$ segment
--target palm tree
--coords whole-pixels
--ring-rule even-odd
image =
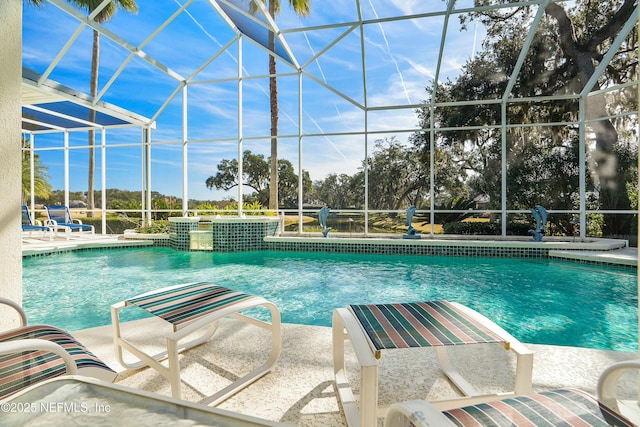
[[[92,211],[95,207],[94,192],[95,158],[95,131],[91,129],[88,133],[89,154],[88,177],[87,202],[88,208],[87,216],[94,216]],[[135,0],[114,0],[106,5],[94,18],[96,22],[102,24],[110,20],[119,8],[127,12],[137,13],[137,4]],[[99,39],[100,33],[94,29],[93,36],[90,89],[90,95],[95,98],[97,96],[98,80],[99,52]],[[101,0],[67,0],[69,3],[86,10],[89,14],[98,7],[103,1]],[[41,6],[46,0],[25,0],[29,3],[36,6]],[[90,110],[89,115],[89,121],[93,123],[96,119],[96,114],[95,110]]]
[[[47,167],[41,163],[38,155],[34,153],[34,195],[39,198],[48,199],[52,192],[52,188],[48,181],[49,177],[47,174]],[[22,142],[23,146],[22,159],[22,205],[26,204],[26,200],[30,197],[31,191],[31,167],[29,147],[29,142],[23,137]]]
[[[270,167],[270,183],[269,210],[278,210],[278,143],[277,139],[278,129],[278,103],[277,92],[276,61],[274,55],[269,55],[270,93],[271,127],[271,144]],[[290,5],[298,16],[304,17],[310,15],[311,0],[289,0]],[[268,0],[268,12],[273,20],[280,12],[280,0]],[[275,34],[270,30],[268,41],[268,47],[271,52],[275,52]],[[266,4],[267,0],[261,0]]]
[[[87,216],[92,217],[95,206],[94,193],[95,157],[95,130],[88,130],[88,137],[89,153],[88,176],[87,201]],[[95,17],[93,21],[102,24],[110,20],[115,14],[118,8],[128,12],[137,13],[137,4],[135,0],[115,0],[107,4]],[[93,36],[90,87],[90,96],[97,97],[98,82],[100,33],[94,29]],[[68,2],[86,10],[89,13],[93,12],[103,1],[101,0],[67,0]],[[94,122],[96,118],[96,111],[92,109],[89,113],[89,121]],[[40,2],[43,0],[29,0]]]
[[[48,198],[52,192],[51,186],[48,182],[47,167],[41,164],[38,154],[34,154],[34,195],[41,198]],[[29,197],[31,192],[31,165],[29,153],[29,143],[23,136],[22,141],[23,150],[22,153],[22,186],[21,195],[22,199],[21,203],[24,205],[26,201]],[[36,6],[41,7],[45,0],[26,0],[27,3]]]

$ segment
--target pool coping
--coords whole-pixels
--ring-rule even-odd
[[[637,268],[638,259],[637,248],[629,248],[627,240],[603,239],[569,240],[557,238],[550,238],[541,242],[534,242],[525,237],[495,238],[488,236],[474,236],[470,239],[466,239],[467,236],[448,236],[444,238],[404,239],[400,236],[392,236],[350,237],[343,234],[338,237],[323,238],[311,235],[284,235],[264,238],[268,249],[285,251],[330,252],[379,254],[397,254],[431,256],[459,256],[476,257],[557,259],[561,260],[602,265],[621,266],[628,268]]]
[[[549,239],[538,243],[522,239],[498,239],[488,240],[474,236],[469,239],[463,239],[458,236],[449,236],[445,238],[427,238],[418,240],[402,239],[400,235],[385,236],[357,237],[344,236],[325,238],[314,236],[283,236],[268,236],[263,239],[267,245],[276,245],[269,249],[278,250],[277,245],[284,243],[291,247],[296,247],[303,251],[305,246],[325,248],[325,252],[335,248],[341,249],[354,245],[366,244],[381,247],[405,249],[412,248],[431,248],[449,249],[449,255],[456,255],[458,249],[472,248],[494,248],[496,255],[500,256],[503,248],[507,251],[528,250],[545,251],[545,257],[559,260],[637,268],[638,260],[638,249],[629,247],[626,240],[594,239],[572,242]],[[129,236],[117,235],[95,235],[64,240],[59,239],[48,241],[36,239],[24,239],[22,246],[22,257],[25,258],[50,255],[72,251],[160,246],[151,239],[133,239]]]
[[[280,235],[282,236],[267,236],[263,239],[268,242],[292,242],[342,245],[351,244],[376,244],[394,246],[443,246],[476,247],[523,248],[535,248],[598,251],[608,251],[628,247],[628,242],[624,240],[606,239],[598,239],[572,240],[547,238],[545,241],[535,242],[528,238],[520,238],[516,236],[509,236],[505,238],[498,236],[493,237],[477,236],[463,236],[455,235],[444,238],[440,236],[436,237],[428,237],[417,239],[406,239],[398,235],[385,236],[375,235],[368,237],[353,237],[341,236],[334,238],[323,238],[315,236]]]
[[[149,240],[122,240],[117,236],[111,235],[109,236],[93,236],[67,240],[39,241],[30,240],[27,244],[23,239],[22,249],[22,258],[46,256],[67,252],[92,250],[101,249],[115,249],[137,247],[149,247],[154,246],[154,242]]]
[[[638,253],[637,248],[622,248],[617,250],[607,251],[586,251],[564,250],[557,250],[549,251],[549,258],[564,260],[569,261],[589,263],[630,267],[633,268],[638,268]]]

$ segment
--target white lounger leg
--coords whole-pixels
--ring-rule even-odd
[[[152,364],[157,367],[161,367],[160,370],[166,369],[163,365],[155,362],[159,362],[169,357],[169,351],[163,351],[152,356],[141,351],[122,336],[120,327],[119,310],[125,306],[122,302],[111,306],[112,324],[112,328],[114,340],[114,348],[117,360],[124,367],[130,370],[135,370],[143,368]],[[214,334],[217,329],[217,322],[213,322],[208,326],[208,330],[195,339],[184,343],[177,343],[176,348],[179,353],[207,342]],[[123,349],[138,359],[138,362],[127,362],[124,360]],[[162,374],[169,378],[168,374]]]
[[[516,358],[515,385],[513,395],[517,396],[532,393],[533,352],[524,345],[518,340],[502,328],[481,314],[461,304],[453,303],[457,306],[459,310],[464,312],[478,322],[502,337],[506,339],[509,344],[507,349],[515,353]]]
[[[456,387],[466,396],[476,396],[480,394],[475,389],[458,371],[451,363],[448,354],[447,348],[444,346],[437,346],[435,348],[438,361],[443,372]]]
[[[200,401],[199,403],[216,406],[242,389],[260,378],[270,372],[278,360],[281,352],[281,321],[280,312],[274,304],[266,302],[261,306],[268,308],[271,314],[271,323],[260,321],[237,313],[231,314],[231,316],[243,321],[268,330],[271,332],[272,346],[270,355],[266,362],[255,369],[213,395]]]
[[[358,322],[348,310],[343,308],[334,309],[332,324],[333,340],[333,359],[335,380],[339,398],[349,427],[377,427],[378,405],[378,363]],[[360,397],[360,409],[353,394],[346,375],[344,359],[344,343],[345,339],[350,339],[360,367],[361,382]]]

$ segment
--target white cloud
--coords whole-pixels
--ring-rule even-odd
[[[365,29],[366,70],[369,87],[368,100],[370,106],[397,105],[420,102],[426,97],[425,88],[434,79],[443,19],[438,17],[369,25]],[[147,53],[186,78],[234,35],[228,27],[213,11],[206,1],[198,1],[145,48]],[[237,133],[237,84],[227,83],[189,86],[189,138],[197,139],[234,137]],[[137,59],[130,63],[105,97],[111,102],[147,116],[153,115],[180,84],[143,60]],[[303,128],[305,133],[360,132],[364,131],[364,113],[331,91],[305,77],[303,81]],[[25,64],[44,70],[79,23],[52,7],[26,12],[23,57]],[[360,103],[364,103],[360,32],[354,31],[325,53],[308,69],[315,76]],[[310,171],[313,179],[320,179],[333,172],[354,174],[361,165],[364,154],[364,136],[358,135],[309,138],[303,140],[303,168]],[[134,45],[147,38],[185,0],[137,0],[141,11],[138,15],[119,14],[107,27]],[[278,23],[283,28],[289,28],[357,21],[356,1],[328,2],[314,1],[309,18],[298,18],[285,2]],[[266,79],[244,81],[243,132],[246,137],[269,135],[269,106],[268,83]],[[91,38],[83,34],[65,56],[55,73],[67,85],[81,90],[88,85]],[[189,146],[190,181],[199,182],[201,177],[212,173],[219,159],[237,157],[237,146],[231,142],[193,144]],[[366,20],[375,13],[382,17],[446,9],[446,2],[439,0],[362,0]],[[472,33],[461,33],[454,28],[455,15],[450,20],[449,38],[441,70],[441,78],[458,74],[460,67],[473,53]],[[282,133],[297,134],[297,78],[280,79],[280,126]],[[414,129],[417,125],[416,113],[409,108],[369,114],[369,130]],[[153,131],[153,141],[178,141],[182,138],[180,94],[158,119],[158,129]],[[301,56],[310,58],[347,29],[339,28],[315,33],[287,35],[292,47],[301,51]],[[237,45],[234,44],[203,71],[196,81],[234,77],[237,73]],[[104,38],[102,49],[102,85],[118,68],[129,53]],[[179,145],[153,146],[154,165],[158,169],[181,168],[181,149]],[[266,54],[250,43],[245,43],[244,61],[245,75],[267,75]],[[297,159],[297,138],[283,140],[282,158]],[[268,154],[268,139],[258,141],[246,141],[245,146]],[[170,179],[164,184],[162,174],[154,176],[157,183],[174,187]],[[281,67],[278,71],[290,73],[291,68]],[[371,136],[376,139],[386,134]]]

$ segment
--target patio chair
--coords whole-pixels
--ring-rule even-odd
[[[0,297],[0,303],[13,308],[20,317],[20,327],[8,331],[0,332],[0,400],[34,384],[45,380],[63,375],[80,374],[111,382],[115,379],[116,373],[67,332],[58,328],[47,325],[27,325],[27,316],[23,309],[12,300]]]
[[[62,227],[72,231],[85,232],[90,232],[90,234],[94,234],[95,230],[93,225],[83,224],[81,220],[72,218],[68,207],[60,205],[61,206],[46,206],[46,210],[49,218],[45,223],[45,225],[52,226],[59,230]]]
[[[384,415],[384,408],[378,407],[378,362],[384,351],[395,349],[417,349],[423,347],[432,347],[435,351],[441,370],[463,395],[462,397],[434,402],[438,407],[443,409],[493,400],[510,396],[517,396],[531,393],[532,380],[533,352],[496,324],[479,313],[459,303],[439,300],[435,301],[391,304],[352,305],[334,310],[332,325],[333,337],[333,365],[338,394],[349,427],[373,427],[377,425],[377,418]],[[449,359],[447,347],[478,344],[497,345],[513,352],[516,358],[513,389],[498,393],[481,393],[463,377]],[[345,367],[345,340],[350,340],[360,368],[360,398],[358,403],[350,386]]]
[[[33,232],[37,232],[41,233],[41,236],[52,240],[54,236],[53,230],[47,226],[43,226],[41,221],[37,220],[32,220],[29,210],[27,206],[23,205],[22,208],[22,231],[28,234],[29,237],[31,237]]]
[[[627,402],[617,399],[617,385],[621,376],[627,369],[640,369],[640,359],[613,364],[600,375],[597,387],[597,399],[581,390],[567,388],[542,392],[486,403],[457,408],[441,412],[428,402],[422,400],[408,401],[392,405],[385,418],[384,427],[417,427],[436,426],[493,427],[526,425],[531,426],[634,426],[638,424],[639,418],[637,402]]]

